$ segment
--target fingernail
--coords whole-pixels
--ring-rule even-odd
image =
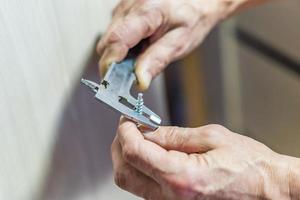
[[[152,78],[150,73],[146,70],[140,71],[138,69],[137,73],[138,81],[138,86],[141,90],[145,90],[148,89],[149,86]]]
[[[111,54],[105,61],[105,65],[109,66],[110,65],[114,62],[116,62],[116,60],[118,60],[116,55]]]
[[[144,131],[146,132],[141,132],[146,136],[151,136],[153,133],[153,131]]]
[[[157,137],[157,135],[155,131],[150,131],[149,129],[148,131],[142,132],[145,139],[151,140],[152,139]]]
[[[155,131],[149,128],[144,126],[143,128],[140,128],[140,131],[145,135],[149,136],[153,135]]]
[[[107,71],[112,63],[115,62],[116,59],[113,57],[111,56],[107,58],[100,61],[99,63],[100,69],[100,73],[101,77],[104,77]]]
[[[138,130],[142,133],[144,134],[148,134],[146,133],[153,131],[146,126],[142,124],[138,123],[136,123],[137,125]]]

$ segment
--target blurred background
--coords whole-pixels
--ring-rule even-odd
[[[117,188],[113,182],[110,154],[110,145],[114,137],[119,115],[96,101],[88,90],[79,84],[81,76],[99,82],[97,66],[98,57],[95,53],[95,44],[109,23],[111,10],[118,0],[76,0],[53,0],[35,1],[0,0],[0,137],[0,200],[58,200],[137,199],[134,196]],[[194,127],[212,123],[222,124],[234,131],[254,138],[266,144],[277,152],[300,157],[300,2],[295,0],[275,1],[260,7],[244,12],[219,26],[212,32],[201,46],[185,58],[170,65],[165,73],[156,79],[149,90],[145,94],[145,103],[162,117],[164,125],[172,125]]]
[[[300,34],[300,2],[293,0],[287,1],[271,1],[266,4],[247,11],[227,21],[213,31],[205,41],[203,45],[186,58],[174,64],[174,68],[169,67],[166,73],[166,79],[171,121],[180,126],[198,126],[202,124],[213,123],[222,124],[234,131],[254,138],[266,144],[278,152],[300,157],[300,43],[298,38]]]

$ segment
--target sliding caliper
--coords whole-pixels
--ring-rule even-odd
[[[100,101],[104,103],[115,110],[119,112],[126,117],[132,120],[153,130],[157,129],[161,122],[161,118],[145,106],[142,98],[142,94],[140,93],[137,99],[131,96],[130,91],[133,84],[136,80],[136,76],[134,72],[134,66],[135,58],[126,58],[125,60],[119,63],[113,63],[110,67],[101,83],[99,84],[93,82],[82,78],[81,82],[88,87],[95,93],[96,93],[95,98]]]

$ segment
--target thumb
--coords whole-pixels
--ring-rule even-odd
[[[224,145],[225,138],[224,138],[229,130],[219,125],[209,125],[196,128],[192,128],[170,127],[159,127],[156,131],[144,134],[145,138],[159,145],[167,150],[172,150],[181,151],[187,153],[203,153],[219,147]]]
[[[135,72],[137,76],[138,82],[138,86],[140,90],[144,90],[148,89],[152,79],[158,75],[169,63],[179,58],[186,52],[187,46],[185,43],[184,35],[186,35],[183,29],[174,29],[166,34],[156,41],[149,46],[138,58],[136,62],[136,70]]]

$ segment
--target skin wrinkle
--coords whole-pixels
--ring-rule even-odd
[[[171,32],[184,27],[187,29],[176,36],[178,38],[183,38],[190,34],[189,31],[195,31],[196,23],[200,21],[201,15],[198,15],[200,6],[195,6],[199,1],[189,1],[190,3],[182,0],[180,1],[172,1],[168,0],[160,1],[148,0],[150,1],[136,1],[129,7],[128,12],[124,14],[125,10],[121,8],[126,6],[123,0],[122,3],[123,5],[116,9],[114,16],[120,16],[114,18],[118,21],[120,30],[117,29],[117,33],[111,32],[116,35],[111,36],[113,41],[118,41],[120,37],[126,38],[125,35],[134,32],[133,27],[122,25],[127,23],[121,21],[117,18],[124,18],[124,19],[133,14],[137,15],[141,18],[146,18],[147,20],[154,19],[153,21],[160,23],[155,29],[154,33],[144,34],[137,34],[140,36],[134,36],[141,39],[138,40],[154,35],[155,44],[158,38],[162,37],[167,31]],[[186,53],[191,51],[191,47],[196,46],[192,42],[197,40],[193,39],[191,40],[187,39],[179,45],[175,42],[170,47],[169,53],[163,57],[158,57],[154,59],[147,58],[147,54],[142,59],[148,59],[148,62],[143,62],[141,58],[139,58],[136,67],[139,68],[146,68],[146,70],[137,70],[137,75],[140,85],[140,89],[146,89],[149,85],[152,78],[153,78],[164,69],[164,67],[174,60],[186,55]],[[106,68],[105,66],[113,60],[116,59],[120,60],[124,57],[123,55],[116,58],[109,58],[109,56],[103,57],[102,55],[102,61],[99,68]],[[103,53],[102,49],[109,47],[105,44],[98,44],[98,52]],[[144,72],[148,71],[152,76],[144,80],[142,79]],[[134,45],[131,43],[125,43],[129,48]],[[157,16],[161,16],[162,20],[157,20]],[[178,18],[174,11],[175,10],[178,15],[183,16]],[[150,24],[149,29],[153,29],[151,27],[151,23],[147,22],[146,23]],[[115,26],[117,24],[113,22],[111,26]],[[105,36],[101,43],[105,43]],[[155,33],[160,30],[160,35]],[[174,38],[174,41],[181,41]],[[111,44],[108,40],[107,45]],[[119,15],[118,12],[124,13]],[[109,62],[105,62],[105,60],[109,60]],[[155,67],[155,71],[151,69]],[[196,34],[193,34],[196,39]],[[144,52],[149,53],[147,50]],[[154,53],[156,52],[153,48]],[[161,9],[166,8],[168,9]],[[165,27],[167,28],[160,28]]]
[[[199,134],[197,133],[199,130],[194,128],[192,129],[189,128],[185,129],[177,127],[173,127],[171,128],[167,128],[170,130],[167,130],[167,135],[166,133],[165,135],[166,131],[163,132],[159,129],[151,135],[148,134],[144,136],[147,138],[145,139],[149,138],[158,144],[161,143],[163,147],[169,150],[174,149],[174,148],[179,149],[188,153],[202,153],[207,151],[211,148],[206,145],[204,145],[202,141],[197,138]],[[173,146],[173,148],[168,145],[170,144],[174,145]],[[201,138],[205,138],[202,134]],[[174,147],[175,144],[176,147]]]
[[[199,22],[200,15],[195,15],[194,13],[198,13],[199,12],[196,8],[192,6],[188,3],[184,3],[183,5],[178,5],[181,6],[174,9],[179,11],[177,13],[176,11],[176,16],[175,21],[179,21],[178,22],[177,26],[180,27],[193,27],[195,26],[197,22]],[[191,15],[193,16],[191,18],[190,14]],[[191,14],[192,12],[193,14]]]
[[[139,159],[140,153],[140,151],[137,151],[133,153],[130,151],[134,150],[129,148],[131,147],[128,147],[128,150],[125,150],[126,152],[124,156],[124,159],[130,162],[134,167],[141,166],[145,166],[142,168],[147,168],[143,170],[145,170],[148,172],[148,176],[152,177],[159,182],[160,182],[160,179],[156,177],[160,177],[159,175],[166,173],[168,171],[165,171],[162,167],[164,164],[161,165],[156,167],[152,167],[149,165],[147,165],[147,158]],[[158,160],[159,163],[163,163],[166,162],[166,164],[168,163],[167,160]],[[149,157],[152,155],[145,155]],[[163,152],[161,153],[165,153],[167,152]],[[139,143],[138,141],[137,143]],[[129,144],[128,146],[130,146]]]
[[[194,187],[190,187],[194,185],[192,181],[191,183],[191,179],[187,178],[190,170],[189,170],[186,168],[178,172],[177,173],[177,174],[181,174],[181,176],[174,176],[173,174],[169,180],[170,182],[166,184],[172,185],[171,186],[171,188],[176,196],[184,196],[189,199],[193,198],[195,195],[195,191]]]
[[[126,44],[129,50],[131,48],[138,44],[139,41],[136,40],[131,37],[131,32],[138,35],[148,35],[152,34],[151,32],[147,32],[147,30],[150,30],[147,23],[145,22],[143,17],[141,18],[142,17],[137,18],[138,16],[132,14],[131,16],[130,14],[126,16],[124,21],[121,26],[120,25],[118,31],[123,33],[122,38],[128,37],[126,38],[128,39],[125,44]],[[135,24],[139,24],[141,25],[139,29]],[[154,31],[153,29],[152,31]]]
[[[292,177],[294,176],[292,176],[290,167],[288,165],[287,169],[288,167],[287,171],[288,171],[287,175],[288,173],[288,195],[291,200],[295,199],[293,197],[293,195],[290,188],[295,188],[291,185],[293,185],[292,182]]]
[[[139,143],[139,148],[133,148],[130,150],[135,151],[133,158],[128,160],[135,168],[139,165],[143,165],[143,173],[146,169],[148,175],[157,181],[162,189],[161,192],[166,192],[166,187],[169,187],[168,193],[174,194],[177,197],[186,197],[180,199],[184,199],[205,198],[213,197],[227,199],[252,199],[278,199],[281,194],[270,189],[275,183],[282,184],[279,180],[277,171],[274,171],[273,166],[274,159],[277,155],[265,146],[251,139],[246,140],[247,137],[233,134],[232,132],[228,134],[229,130],[217,125],[212,125],[194,129],[188,129],[167,127],[167,128],[162,127],[154,134],[163,134],[160,138],[166,138],[163,140],[159,140],[159,145],[166,148],[166,144],[169,145],[176,141],[173,150],[163,151],[168,155],[163,155],[161,160],[156,160],[158,164],[156,169],[154,162],[154,167],[149,164],[151,157],[158,155],[155,152],[146,154],[142,151],[146,148],[150,148],[151,142],[144,139],[143,135],[135,128],[133,124],[126,122],[126,125],[120,125],[119,131],[125,131],[118,134],[123,144],[130,140],[127,144],[132,147],[131,142],[135,141],[129,138],[133,136],[140,139],[134,142]],[[193,154],[194,157],[190,154],[177,151],[176,148],[187,148],[180,145],[184,140],[188,145],[190,137],[185,138],[188,135],[199,136],[199,140],[203,135],[204,132],[207,136],[204,140],[210,140],[218,137],[225,141],[235,136],[236,144],[234,148],[228,145],[220,147],[216,146],[205,154]],[[255,148],[244,148],[245,152],[240,152],[238,147],[244,145]],[[197,161],[196,156],[205,160],[207,164],[203,165],[203,161]],[[252,182],[254,185],[247,187]]]
[[[174,200],[185,199],[268,199],[285,199],[289,196],[293,197],[298,194],[293,194],[293,188],[288,191],[287,187],[293,187],[297,188],[296,176],[297,162],[288,161],[281,166],[273,163],[281,162],[283,158],[264,145],[250,138],[236,134],[219,125],[211,125],[193,129],[162,127],[157,131],[155,135],[145,136],[137,129],[135,124],[123,119],[120,123],[114,147],[118,141],[122,149],[112,148],[112,154],[116,181],[126,190],[148,199],[170,199]],[[129,49],[145,38],[149,39],[146,48],[137,59],[135,69],[140,89],[147,89],[152,79],[157,75],[171,62],[187,54],[202,42],[211,29],[219,22],[238,10],[242,9],[249,4],[250,0],[126,0],[122,0],[123,5],[115,10],[113,20],[104,36],[98,45],[98,51],[103,54],[101,59],[100,68],[106,69],[109,62],[116,60],[122,60],[126,55]],[[287,163],[292,165],[289,176],[285,172]],[[150,183],[156,183],[155,189],[148,187]],[[260,1],[258,0],[251,0],[251,4]],[[135,177],[140,181],[130,181]],[[161,20],[156,20],[158,15]],[[121,49],[119,45],[124,45]]]
[[[189,145],[186,145],[191,142],[194,142],[190,140],[193,138],[194,133],[193,129],[185,129],[181,131],[183,132],[181,133],[178,133],[178,135],[180,134],[181,136],[181,134],[184,136],[182,137],[178,137],[183,139],[179,140],[181,139],[178,140],[180,141],[179,144],[180,144],[179,149],[183,149],[181,150],[185,149],[189,152],[192,152],[192,148],[189,148]],[[191,132],[189,135],[188,131]],[[180,131],[179,129],[178,131]]]
[[[291,199],[299,199],[300,195],[300,189],[299,191],[300,185],[300,159],[288,156],[283,155],[279,155],[279,158],[284,158],[281,160],[279,160],[276,164],[280,170],[283,173],[287,171],[286,175],[287,179],[287,183],[289,186],[289,190],[287,191],[286,192],[290,198]]]
[[[162,14],[156,11],[149,12],[151,11],[145,11],[143,12],[147,12],[143,14],[139,13],[138,12],[137,17],[141,17],[139,18],[144,19],[140,21],[144,22],[144,26],[146,27],[146,30],[144,35],[142,39],[143,39],[147,38],[153,34],[160,25],[162,20]]]
[[[265,173],[263,173],[258,170],[257,169],[258,173],[256,174],[259,174],[258,179],[259,179],[258,183],[260,183],[256,185],[255,189],[256,193],[255,191],[255,196],[259,199],[267,199],[262,197],[266,197],[268,195],[265,192],[265,187],[266,183],[265,178]],[[251,166],[253,170],[255,170],[255,166],[254,168],[253,165]]]
[[[294,157],[285,156],[281,155],[285,158],[284,159],[281,164],[280,162],[279,164],[283,169],[282,164],[285,166],[285,169],[282,170],[286,170],[287,167],[288,169],[288,178],[289,188],[291,199],[299,199],[300,195],[300,189],[299,191],[300,185],[300,174],[299,176],[300,168],[300,160],[298,159],[292,158]],[[286,163],[288,163],[288,166],[284,165]],[[288,157],[288,161],[287,159]]]
[[[168,146],[168,142],[165,142],[169,139],[178,145],[178,148],[181,149],[184,142],[183,139],[183,137],[179,137],[176,135],[179,135],[175,133],[177,133],[176,131],[180,128],[176,127],[171,127],[168,133],[169,134],[164,134],[164,139],[167,149],[173,149],[169,147]]]
[[[255,170],[255,168],[252,168],[253,164],[254,163],[250,163],[248,167],[246,167],[246,169],[245,169],[238,171],[232,173],[232,174],[236,174],[237,178],[239,175],[239,174],[243,174],[245,172],[243,171],[248,171],[247,168],[248,168]],[[232,180],[234,180],[234,177],[231,177],[233,178],[227,180],[227,183],[226,181],[226,185],[230,185],[230,182],[234,182]],[[223,186],[222,186],[218,189],[216,190],[221,190]],[[219,171],[219,170],[223,171],[225,171],[221,168],[217,171]],[[227,174],[230,174],[228,170],[224,170],[228,172]],[[214,175],[216,173],[215,171]],[[228,181],[228,180],[230,180],[232,181]],[[215,162],[214,160],[213,162]],[[214,189],[216,189],[215,187]],[[213,190],[212,188],[211,190]]]
[[[117,162],[113,162],[114,166],[114,169],[118,169],[118,171],[116,172],[120,172],[122,173],[114,173],[115,177],[115,181],[117,185],[118,185],[122,188],[126,188],[127,190],[140,196],[146,195],[149,196],[153,195],[153,193],[151,193],[146,189],[145,180],[150,188],[151,185],[151,190],[155,195],[156,190],[159,194],[160,190],[160,187],[158,187],[157,183],[154,181],[149,177],[144,175],[140,172],[139,171],[134,169],[131,165],[122,161],[122,159],[119,154],[118,153],[117,155],[115,151],[112,152],[113,157],[113,161]],[[116,138],[113,143],[116,145],[112,145],[112,150],[121,149]],[[138,188],[132,187],[131,188],[129,184],[127,184],[133,181],[136,183]],[[121,158],[116,160],[117,156]],[[152,183],[150,182],[153,181]]]
[[[117,28],[113,27],[110,33],[107,37],[106,41],[107,45],[111,45],[116,43],[120,43],[118,42],[122,41],[123,36],[122,35],[124,31],[124,27],[126,27],[126,25],[123,25],[123,23],[119,23],[122,24],[121,27],[120,26],[116,26]],[[127,42],[126,44],[125,42],[124,44],[128,46]],[[125,29],[126,31],[126,28]]]
[[[113,9],[112,14],[113,17],[119,17],[126,16],[128,14],[131,7],[134,1],[132,0],[127,0],[127,2],[125,1],[120,1],[120,3]]]
[[[216,192],[222,194],[222,196],[215,196],[219,198],[223,196],[230,198],[232,194],[240,194],[241,192],[241,188],[240,191],[230,190],[225,188],[231,187],[230,186],[233,182],[234,184],[234,179],[238,177],[239,175],[240,174],[244,174],[243,172],[239,172],[239,173],[235,172],[233,173],[227,170],[223,171],[225,170],[221,169],[221,172],[225,172],[228,175],[234,174],[234,176],[229,176],[228,178],[229,181],[222,185],[221,184],[219,188],[210,188],[209,191],[214,191],[216,190],[220,192]],[[256,196],[254,195],[243,193],[243,195],[250,197]],[[215,171],[214,175],[216,173]],[[241,195],[236,195],[239,196]]]
[[[276,177],[277,175],[273,168],[267,163],[264,163],[264,169],[267,173],[266,174],[267,178],[271,180],[269,182],[271,183],[268,188],[271,192],[269,193],[277,193],[279,188],[277,187],[276,186],[277,183],[280,183],[275,179],[277,179]]]
[[[158,172],[150,168],[149,167],[150,174],[154,175],[152,176],[150,176],[146,174],[143,174],[145,176],[149,178],[149,180],[151,180],[158,184],[160,184],[162,181],[155,178],[153,177],[158,177],[158,175],[155,175],[159,173],[160,174],[163,172]],[[133,168],[135,167],[135,166],[129,163],[127,164]],[[140,172],[142,174],[142,172],[138,170],[136,171]]]
[[[209,184],[205,178],[200,175],[207,173],[204,171],[206,170],[205,167],[199,167],[199,165],[194,165],[196,166],[191,167],[191,169],[186,169],[187,179],[190,180],[188,185],[186,187],[190,188],[190,192],[191,190],[196,198],[198,195],[199,194],[204,195],[208,195],[209,193],[207,189]],[[199,177],[198,179],[194,179],[195,176]]]
[[[260,160],[261,161],[256,161],[256,165],[260,166],[260,168],[264,169],[262,170],[257,170],[257,174],[261,174],[260,175],[259,177],[263,177],[261,179],[262,186],[259,188],[261,188],[261,192],[260,196],[266,197],[263,199],[271,199],[269,198],[268,198],[269,188],[268,190],[269,186],[269,179],[270,181],[268,173],[267,174],[266,171],[268,172],[269,167],[267,165],[265,162]],[[257,196],[259,196],[258,194]]]

